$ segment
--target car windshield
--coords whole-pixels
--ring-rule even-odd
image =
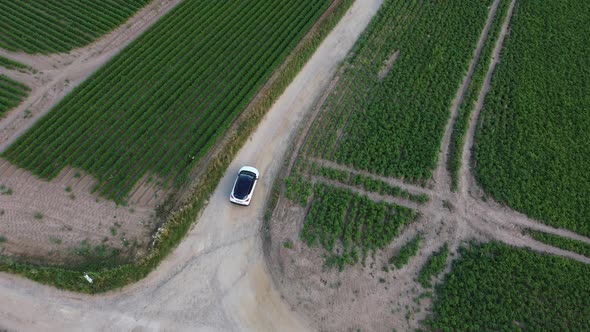
[[[245,198],[250,192],[252,188],[255,179],[255,175],[249,172],[241,172],[238,176],[237,182],[236,182],[234,190],[234,197],[241,199]]]

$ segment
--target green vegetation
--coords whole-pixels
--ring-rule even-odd
[[[542,255],[528,250],[519,249],[496,243],[481,245],[475,245],[460,250],[460,258],[454,262],[451,273],[445,277],[445,282],[437,287],[432,310],[434,315],[426,322],[434,331],[514,331],[518,330],[535,331],[590,331],[590,265],[555,256]]]
[[[314,175],[319,175],[327,179],[337,181],[346,184],[349,182],[350,174],[348,172],[335,169],[328,167],[323,166],[319,166],[315,164],[311,164],[311,173]]]
[[[476,178],[486,192],[499,202],[558,228],[566,228],[584,235],[590,236],[590,173],[588,167],[590,160],[590,97],[588,91],[588,79],[590,75],[590,27],[587,23],[590,10],[590,2],[575,0],[532,0],[519,2],[513,13],[511,30],[504,43],[502,58],[493,76],[492,85],[481,114],[474,149],[474,168]]]
[[[74,269],[81,271],[101,269],[118,266],[126,259],[121,256],[121,252],[119,249],[109,248],[103,244],[93,246],[86,240],[84,240],[79,243],[77,247],[71,249],[77,256],[83,257],[84,261],[81,263],[75,263],[71,264]]]
[[[293,243],[290,239],[283,241],[283,247],[288,249],[292,249],[293,247]]]
[[[59,245],[63,242],[62,241],[61,239],[56,237],[50,236],[49,239],[51,242],[57,245]]]
[[[221,179],[234,156],[247,140],[268,110],[305,64],[325,37],[338,22],[352,4],[352,0],[341,0],[318,23],[315,28],[294,51],[268,86],[259,96],[248,111],[248,116],[239,122],[241,130],[232,133],[220,150],[205,167],[204,172],[209,176],[199,178],[182,209],[172,213],[156,234],[148,255],[137,261],[113,267],[96,266],[92,269],[84,269],[94,281],[92,285],[86,281],[80,271],[76,269],[35,265],[17,261],[6,257],[0,257],[0,271],[15,273],[39,282],[68,290],[87,293],[97,293],[119,288],[143,278],[156,267],[181,240],[197,218],[200,212]]]
[[[464,137],[468,128],[470,117],[473,110],[491,62],[492,53],[500,34],[502,25],[507,15],[511,0],[500,0],[499,4],[479,58],[475,66],[470,84],[466,91],[461,104],[454,124],[449,147],[449,154],[447,166],[450,176],[451,182],[450,186],[452,191],[457,191],[459,171],[461,164],[461,159],[463,151]]]
[[[123,1],[105,0],[98,2],[91,0],[55,0],[37,1],[13,0],[0,2],[0,10],[2,14],[2,22],[0,26],[0,47],[12,51],[22,50],[28,53],[48,53],[67,52],[74,48],[84,46],[91,43],[99,37],[112,30],[124,22],[138,10],[150,2],[150,0],[129,0]]]
[[[52,179],[67,165],[84,170],[99,180],[95,189],[100,195],[123,204],[136,183],[147,174],[156,174],[164,180],[164,185],[183,185],[189,181],[188,173],[234,121],[273,72],[330,4],[329,0],[305,0],[289,1],[287,6],[279,0],[247,2],[184,1],[65,98],[30,130],[6,150],[3,157],[45,179]]]
[[[312,247],[318,243],[327,251],[326,266],[336,266],[342,270],[346,264],[352,265],[358,262],[360,256],[364,257],[390,244],[393,239],[404,225],[416,219],[416,213],[410,209],[382,202],[378,203],[345,189],[341,189],[322,184],[316,184],[314,191],[314,198],[309,212],[306,217],[300,235],[303,242]]]
[[[285,193],[286,197],[295,202],[303,206],[307,206],[307,201],[312,192],[312,184],[301,177],[297,176],[292,176],[284,179],[285,185]]]
[[[4,116],[4,113],[17,106],[27,97],[29,92],[30,92],[30,88],[23,84],[15,81],[11,79],[4,75],[0,74],[0,118]]]
[[[7,185],[0,184],[0,195],[12,195],[13,193],[13,189],[6,186]]]
[[[391,257],[388,264],[392,264],[399,269],[406,265],[410,258],[416,255],[419,249],[422,238],[420,235],[416,235],[400,248],[399,252]]]
[[[30,67],[2,56],[0,56],[0,66],[5,68],[7,69],[23,71],[30,71],[34,70]]]
[[[430,256],[420,271],[418,275],[417,281],[425,288],[431,287],[431,279],[441,273],[445,266],[449,251],[448,250],[448,246],[445,242],[444,246]]]
[[[7,241],[7,238],[4,236],[0,235],[0,243],[3,243]]]
[[[431,177],[431,171],[436,165],[440,143],[449,114],[448,108],[471,58],[473,50],[487,17],[490,0],[480,1],[455,0],[449,1],[418,1],[386,0],[344,65],[345,69],[315,122],[306,143],[306,155],[331,160],[380,175],[401,177],[414,182],[424,182]],[[387,76],[380,80],[379,73],[385,64],[397,51],[398,55]]]
[[[590,244],[580,241],[565,238],[555,235],[547,233],[534,231],[530,231],[526,232],[534,239],[552,246],[577,253],[586,257],[590,257]]]

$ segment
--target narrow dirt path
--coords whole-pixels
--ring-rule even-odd
[[[481,52],[489,35],[489,31],[496,16],[497,9],[501,0],[495,0],[490,8],[486,23],[481,33],[467,71],[451,104],[450,111],[450,115],[445,128],[438,159],[438,165],[433,175],[433,179],[435,183],[435,187],[438,192],[450,193],[450,178],[447,169],[449,149],[453,130],[459,109],[463,101],[465,93],[471,82],[474,70],[480,59]]]
[[[461,166],[459,172],[459,177],[458,192],[463,199],[469,196],[469,189],[474,188],[475,182],[471,170],[471,153],[474,143],[475,132],[477,128],[477,124],[481,110],[483,106],[486,96],[490,89],[492,76],[497,65],[500,59],[500,54],[504,40],[507,34],[516,0],[512,0],[508,12],[507,16],[501,28],[500,34],[492,53],[492,58],[481,89],[474,109],[471,114],[469,124],[464,143],[461,160]]]
[[[436,192],[420,186],[412,184],[396,178],[379,176],[369,172],[368,171],[358,170],[348,166],[342,165],[332,161],[324,159],[314,158],[309,158],[307,159],[319,165],[331,168],[337,170],[347,172],[356,175],[361,175],[372,178],[376,180],[380,180],[392,186],[398,187],[416,195],[422,194],[426,194],[430,196],[435,195]]]

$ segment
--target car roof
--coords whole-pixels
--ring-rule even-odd
[[[249,195],[253,187],[254,182],[256,181],[255,174],[249,172],[248,170],[243,173],[239,174],[234,187],[234,196],[239,199],[243,199],[245,196]]]
[[[255,174],[257,179],[259,176],[259,171],[255,168],[251,166],[245,166],[241,167],[238,173],[241,173],[243,171],[248,171]]]

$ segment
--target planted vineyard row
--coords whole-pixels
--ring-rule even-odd
[[[425,288],[430,288],[431,284],[432,278],[437,276],[441,273],[444,268],[449,252],[447,242],[440,249],[435,252],[430,256],[422,267],[418,274],[417,281]]]
[[[433,314],[427,322],[430,328],[437,331],[500,331],[517,330],[540,331],[590,331],[590,265],[555,256],[544,255],[495,243],[491,243],[461,249],[460,258],[453,263],[451,273],[445,277],[444,284],[438,286],[432,309]]]
[[[422,235],[417,235],[411,239],[400,248],[398,252],[389,259],[389,264],[393,265],[399,269],[406,265],[410,259],[412,257],[416,255],[419,249],[420,245],[422,241]]]
[[[0,75],[0,117],[4,116],[4,113],[21,103],[27,96],[30,91],[30,88],[22,84],[11,79],[4,75]]]
[[[486,192],[498,201],[556,227],[566,228],[584,235],[590,235],[590,171],[590,95],[587,90],[590,73],[590,27],[587,23],[590,10],[590,2],[575,0],[533,0],[518,2],[513,14],[510,33],[505,40],[500,62],[493,76],[491,89],[487,96],[482,110],[474,147],[474,161],[476,178]]]
[[[125,1],[103,0],[99,2],[92,0],[54,0],[36,1],[14,0],[0,2],[0,11],[2,15],[0,22],[0,47],[12,51],[24,51],[28,53],[50,53],[67,52],[74,48],[85,46],[104,34],[112,30],[124,22],[138,10],[150,2],[150,0],[129,0]]]
[[[346,264],[352,265],[358,262],[361,257],[364,262],[364,257],[388,246],[404,225],[416,219],[416,213],[412,210],[395,205],[371,201],[367,197],[359,195],[347,190],[336,188],[322,184],[316,184],[314,188],[314,197],[300,234],[301,238],[308,246],[312,247],[319,243],[327,252],[326,257],[326,264],[330,266],[336,266],[343,269]]]
[[[33,71],[33,69],[32,68],[28,66],[12,60],[4,57],[0,55],[0,66],[9,69],[13,70],[26,71]]]
[[[333,92],[327,99],[313,127],[306,145],[306,154],[331,160],[382,175],[401,177],[414,181],[423,182],[431,177],[431,171],[436,165],[440,142],[449,113],[448,109],[470,60],[475,45],[486,20],[491,1],[476,1],[456,0],[443,2],[387,0],[355,48]],[[388,60],[393,61],[391,68],[383,67]]]
[[[6,158],[44,178],[54,178],[67,164],[82,169],[98,178],[98,193],[117,201],[124,201],[132,188],[147,173],[156,174],[168,184],[182,184],[187,178],[188,172],[232,122],[270,75],[327,7],[330,1],[302,0],[285,3],[276,1],[227,2],[195,1],[183,2],[70,94],[4,153]]]

